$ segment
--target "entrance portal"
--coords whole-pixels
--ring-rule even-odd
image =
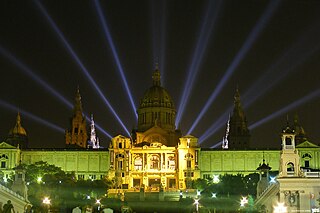
[[[160,186],[160,178],[155,178],[153,179],[149,179],[149,187],[154,188],[159,188]]]

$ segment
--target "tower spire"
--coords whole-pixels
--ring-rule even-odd
[[[237,86],[234,96],[234,105],[233,112],[228,122],[227,128],[229,128],[229,132],[227,140],[228,140],[228,148],[235,149],[244,149],[249,148],[250,140],[250,136],[249,129],[248,129],[246,117],[243,110],[241,105],[240,94],[238,87]]]
[[[222,149],[227,149],[229,148],[228,139],[230,128],[230,115],[229,113],[229,118],[227,124],[226,132],[224,137],[223,138]]]
[[[95,127],[95,123],[93,118],[93,114],[91,114],[91,123],[90,128],[91,126],[90,137],[90,141],[92,145],[92,148],[95,149],[100,148],[99,141],[99,140],[96,135]]]
[[[155,68],[155,70],[152,76],[153,82],[153,86],[161,86],[161,75],[159,70],[159,66],[158,63],[156,63]]]
[[[75,98],[74,110],[74,114],[81,113],[82,115],[82,105],[80,92],[79,87],[78,85]]]
[[[76,92],[73,112],[73,116],[71,119],[71,126],[70,130],[67,130],[65,135],[66,143],[67,146],[76,147],[86,148],[87,146],[87,140],[88,138],[87,133],[85,116],[83,114],[82,108],[81,97],[80,92],[78,87]]]

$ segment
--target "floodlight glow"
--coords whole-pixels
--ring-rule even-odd
[[[270,179],[269,183],[276,183],[276,177],[271,177],[270,175]]]
[[[256,122],[249,126],[250,131],[251,130],[273,119],[274,118],[283,114],[290,110],[295,108],[307,102],[319,97],[320,95],[320,89],[318,89],[304,97],[290,104],[274,113]]]
[[[217,193],[212,193],[212,198],[217,198]]]
[[[85,75],[89,81],[95,89],[95,90],[109,108],[112,113],[123,128],[130,137],[130,133],[123,123],[122,121],[109,102],[103,94],[99,87],[94,80],[82,62],[66,39],[63,34],[50,16],[47,12],[46,10],[40,2],[41,1],[34,1],[40,10],[56,33],[60,40],[63,44],[64,46],[80,68],[80,69]]]
[[[219,183],[220,182],[219,175],[213,175],[213,183]]]
[[[51,200],[47,197],[46,196],[43,200],[43,204],[51,205],[49,204],[51,204]]]
[[[200,196],[201,194],[201,193],[198,189],[197,191],[197,196]]]
[[[195,205],[199,204],[199,200],[197,199],[195,199],[194,204],[197,204]]]
[[[221,1],[217,2],[218,6],[213,4],[217,1],[208,1],[207,10],[203,19],[199,37],[198,38],[195,48],[193,52],[191,63],[188,67],[188,74],[187,79],[185,83],[179,106],[178,111],[176,118],[176,126],[179,126],[180,121],[184,112],[190,96],[196,77],[201,65],[202,65],[203,57],[206,52],[209,40],[209,38],[212,39],[213,28],[218,17],[220,5],[221,5]],[[191,133],[186,133],[189,134]]]
[[[270,1],[269,5],[267,7],[262,15],[253,29],[250,33],[248,37],[235,57],[232,62],[229,66],[221,80],[219,82],[215,89],[208,99],[208,100],[205,104],[205,105],[188,131],[189,134],[193,131],[196,126],[204,115],[212,103],[217,97],[228,80],[236,69],[258,37],[276,9],[281,1]]]
[[[194,203],[196,206],[196,212],[198,212],[199,208],[199,200],[197,199],[196,198]]]
[[[65,132],[64,129],[54,124],[47,121],[24,110],[15,106],[0,99],[0,106],[1,106],[5,108],[15,112],[19,112],[23,115],[30,118],[35,121],[39,123],[43,124],[53,129],[63,133]]]
[[[286,213],[287,211],[287,207],[283,204],[285,203],[278,203],[277,206],[274,206],[274,210],[273,213]]]
[[[40,177],[37,177],[37,182],[40,183],[42,182],[42,177],[38,176]]]
[[[101,204],[100,199],[97,199],[96,202],[96,204]]]
[[[112,54],[116,63],[118,70],[120,73],[122,81],[128,96],[130,102],[132,107],[133,113],[134,114],[136,119],[137,119],[137,115],[135,111],[136,109],[135,104],[133,100],[132,95],[127,82],[119,57],[110,32],[106,19],[101,8],[100,4],[98,0],[95,0],[94,3],[96,10],[98,14],[99,19],[103,29],[103,31],[109,44],[112,51]],[[129,135],[131,134],[129,133],[128,133]]]
[[[248,203],[248,201],[247,197],[242,197],[242,199],[240,201],[240,206],[243,207]]]

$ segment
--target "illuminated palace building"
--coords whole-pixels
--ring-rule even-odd
[[[119,134],[112,139],[109,148],[100,148],[95,132],[93,118],[91,119],[90,132],[87,132],[88,127],[82,111],[82,104],[79,89],[76,94],[74,109],[69,129],[65,133],[66,149],[28,149],[27,133],[21,124],[21,118],[18,113],[16,124],[9,134],[6,140],[0,144],[0,168],[4,176],[8,178],[20,161],[25,164],[30,164],[40,161],[44,161],[62,168],[66,172],[74,171],[78,179],[99,179],[107,177],[114,181],[116,188],[124,190],[137,190],[143,187],[152,190],[162,190],[166,191],[183,190],[190,188],[192,180],[200,178],[212,178],[216,175],[228,173],[233,174],[245,174],[257,172],[257,167],[264,161],[276,171],[280,168],[280,158],[281,150],[262,150],[250,149],[250,136],[245,115],[242,109],[238,89],[234,98],[234,108],[227,125],[227,135],[221,148],[213,149],[205,148],[201,149],[197,138],[191,135],[184,135],[175,127],[176,112],[175,105],[168,91],[161,86],[160,72],[157,68],[152,75],[152,85],[145,93],[137,110],[138,118],[138,123],[136,128],[132,130],[132,134],[130,138]],[[306,169],[320,169],[320,148],[306,139],[303,129],[296,118],[294,124],[296,147],[300,157],[299,164]]]

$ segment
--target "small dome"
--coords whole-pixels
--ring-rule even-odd
[[[27,135],[26,131],[21,125],[21,120],[20,113],[18,113],[16,123],[14,127],[9,131],[9,135],[25,135],[25,136]]]

